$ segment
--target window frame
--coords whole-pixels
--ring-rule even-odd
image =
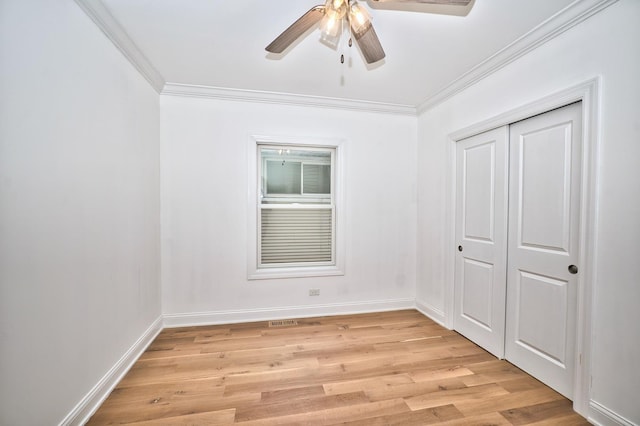
[[[251,135],[249,139],[248,160],[249,177],[247,237],[247,275],[249,280],[344,275],[344,209],[343,173],[344,139],[337,139]],[[333,210],[332,219],[332,261],[307,264],[294,263],[290,264],[269,264],[261,265],[261,243],[260,238],[262,208],[293,208],[288,204],[262,204],[261,199],[262,179],[261,172],[263,165],[260,159],[260,148],[274,148],[278,149],[284,147],[290,149],[313,150],[332,150],[331,157],[332,170],[330,203],[323,202],[327,197],[320,197],[316,194],[302,194],[297,197],[317,202],[312,204],[301,204],[295,208],[328,208]],[[294,197],[269,197],[277,200],[294,202]],[[301,194],[303,191],[303,185],[301,181]],[[301,179],[303,173],[301,163]]]

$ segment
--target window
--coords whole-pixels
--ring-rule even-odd
[[[335,204],[331,189],[333,180],[332,166],[335,150],[327,148],[286,147],[266,145],[259,147],[260,194],[259,207],[259,267],[280,266],[304,266],[335,265],[334,242]]]
[[[316,144],[305,141],[260,140],[254,139],[253,143],[254,165],[249,164],[254,173],[250,180],[256,183],[250,192],[254,194],[252,209],[256,216],[251,215],[255,233],[249,232],[254,241],[250,243],[249,278],[297,277],[342,274],[341,260],[339,220],[337,203],[339,190],[338,144]]]

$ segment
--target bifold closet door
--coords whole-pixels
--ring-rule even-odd
[[[456,239],[454,309],[454,329],[500,358],[504,355],[507,233],[507,155],[508,127],[504,126],[466,139],[456,143]]]
[[[581,104],[577,103],[512,124],[510,128],[509,226],[506,333],[505,351],[506,359],[531,374],[567,397],[572,399],[575,362],[575,343],[578,263],[579,255],[581,164],[582,155]]]

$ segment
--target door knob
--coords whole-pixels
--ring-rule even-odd
[[[461,252],[463,251],[463,248],[460,244],[458,247],[458,251]]]
[[[572,274],[577,274],[578,272],[578,267],[575,265],[571,265],[568,267],[568,271]]]

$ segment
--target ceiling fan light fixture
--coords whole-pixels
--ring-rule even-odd
[[[371,18],[369,14],[366,9],[361,6],[357,1],[354,0],[350,2],[348,16],[349,21],[352,31],[359,34],[365,31],[371,24]]]
[[[313,26],[320,24],[321,36],[321,42],[335,49],[339,46],[341,34],[345,26],[360,50],[366,62],[370,64],[380,61],[386,56],[375,30],[371,22],[371,18],[367,10],[360,5],[357,0],[325,0],[324,5],[318,5],[313,7],[276,38],[273,42],[266,47],[267,51],[273,53],[281,53]],[[374,2],[387,3],[427,4],[450,6],[468,6],[473,0],[373,0]],[[344,54],[341,54],[341,62],[344,62]],[[350,36],[349,43],[350,48],[352,39]]]
[[[333,37],[339,36],[342,28],[342,21],[347,13],[347,3],[343,0],[327,0],[325,3],[325,14],[321,22],[320,26],[322,33],[328,36]]]
[[[330,38],[339,37],[341,32],[342,26],[342,18],[339,18],[335,12],[327,10],[320,24],[320,27],[322,35]]]
[[[348,2],[345,0],[326,0],[324,8],[325,12],[320,24],[321,36],[320,38],[323,43],[333,48],[338,47],[343,28],[343,21],[348,12]]]
[[[337,11],[339,10],[343,10],[347,7],[348,0],[327,0],[325,6],[333,9]]]
[[[320,35],[320,41],[324,44],[334,49],[338,47],[340,40],[342,32],[342,22],[340,21],[334,25],[333,31],[330,32],[322,31]]]

